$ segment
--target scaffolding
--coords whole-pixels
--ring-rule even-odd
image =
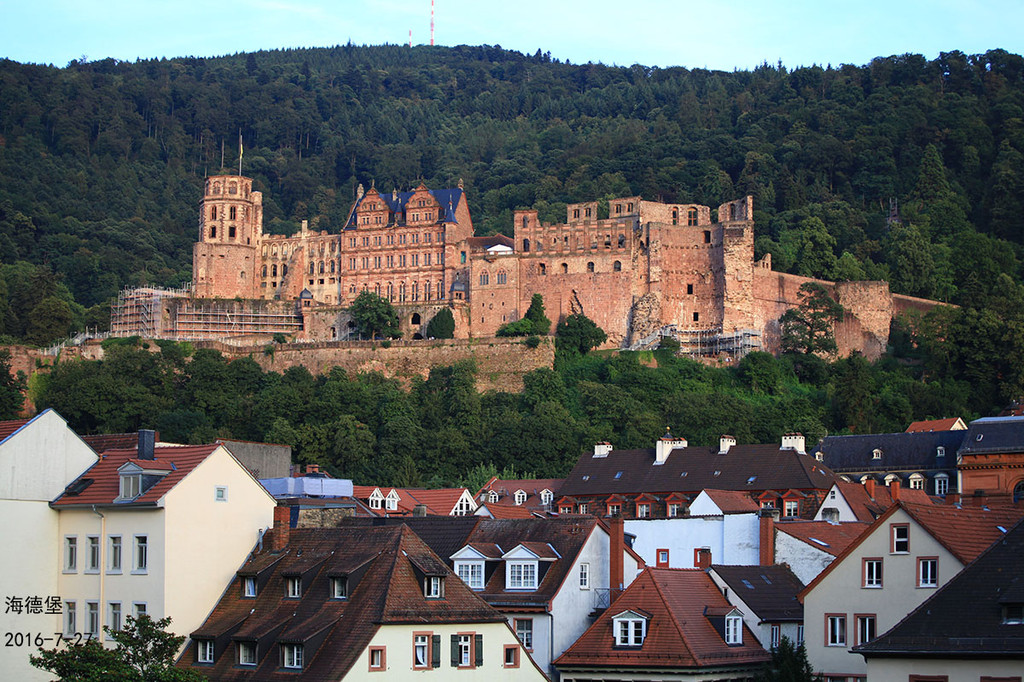
[[[742,329],[724,333],[721,327],[702,329],[679,330],[675,325],[666,325],[653,333],[635,342],[630,346],[629,350],[645,350],[657,347],[663,338],[673,338],[679,342],[680,346],[679,354],[693,358],[727,356],[738,360],[750,352],[762,349],[761,331],[753,329]]]
[[[148,338],[162,338],[162,303],[165,298],[187,298],[190,294],[190,287],[186,286],[178,289],[144,288],[126,288],[119,293],[117,302],[112,307],[110,335],[115,337],[142,336]]]
[[[289,313],[276,313],[250,310],[236,310],[229,304],[222,305],[209,301],[201,304],[185,303],[177,308],[170,325],[173,338],[181,340],[218,338],[222,337],[282,333],[288,335],[301,332],[303,328],[303,319],[297,312]]]

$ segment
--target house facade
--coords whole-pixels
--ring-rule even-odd
[[[770,650],[779,646],[781,638],[785,637],[798,646],[804,642],[803,607],[797,596],[805,586],[786,565],[751,566],[733,566],[713,565],[709,571],[709,575],[728,601],[740,611],[746,625],[765,649]]]
[[[992,503],[1017,503],[1024,500],[1024,416],[979,418],[971,422],[957,454],[961,489],[964,495],[992,498]]]

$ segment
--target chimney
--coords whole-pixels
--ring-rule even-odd
[[[279,505],[274,508],[274,515],[272,531],[270,535],[269,551],[281,551],[289,544],[290,528],[291,506]]]
[[[873,501],[875,497],[876,480],[873,478],[869,478],[864,481],[864,484],[867,494]]]
[[[900,497],[900,493],[901,483],[899,480],[894,480],[889,484],[891,499],[895,502],[899,501]]]
[[[805,454],[805,440],[802,434],[795,432],[793,433],[788,433],[783,435],[781,441],[781,450],[791,449],[801,454]]]
[[[413,509],[413,516],[423,517],[427,516],[427,506],[424,504],[416,504]]]
[[[719,454],[722,455],[727,454],[729,450],[732,446],[736,445],[736,440],[733,436],[729,435],[722,435],[720,438],[720,443]]]
[[[611,443],[607,442],[599,442],[595,444],[594,449],[593,458],[601,458],[606,457],[612,451],[613,447]]]
[[[609,586],[612,591],[613,599],[620,593],[624,586],[624,526],[622,515],[617,515],[610,520],[610,541]]]
[[[759,565],[766,566],[774,565],[775,561],[775,523],[778,519],[780,514],[779,510],[775,508],[761,508],[759,512]]]
[[[307,475],[312,474],[316,474],[320,473],[318,464],[307,464],[306,467],[306,471],[305,471]]]
[[[138,432],[137,458],[144,460],[155,460],[155,431],[141,428]]]
[[[656,459],[654,464],[659,465],[664,464],[670,454],[674,449],[687,447],[687,441],[683,438],[678,438],[673,436],[667,427],[665,434],[656,443],[655,449]]]
[[[702,570],[706,570],[710,569],[712,562],[712,557],[711,548],[706,547],[696,549],[696,567]]]
[[[822,519],[832,525],[839,525],[839,509],[832,507],[822,508]]]

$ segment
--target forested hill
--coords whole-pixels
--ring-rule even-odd
[[[748,193],[755,197],[758,255],[770,250],[776,269],[839,279],[888,278],[896,291],[974,305],[1005,289],[997,275],[1020,282],[1019,257],[1024,236],[1024,58],[998,50],[971,56],[951,51],[930,62],[919,55],[879,58],[864,66],[786,68],[781,65],[736,72],[562,64],[542,52],[529,56],[495,47],[345,47],[136,62],[71,62],[65,69],[0,61],[0,334],[39,343],[106,318],[105,303],[127,284],[178,285],[188,280],[201,181],[208,173],[237,168],[239,134],[244,142],[243,170],[264,192],[266,228],[287,233],[303,218],[317,219],[321,229],[338,230],[359,183],[404,189],[420,180],[439,188],[464,180],[478,233],[510,229],[512,208],[534,205],[548,221],[563,217],[563,203],[631,194],[712,205]],[[898,200],[902,225],[887,226],[890,199]]]

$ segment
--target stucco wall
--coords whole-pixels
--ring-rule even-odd
[[[984,676],[996,678],[1013,679],[1021,677],[1023,665],[1021,660],[992,660],[980,659],[962,660],[940,659],[935,660],[917,659],[890,659],[874,658],[867,662],[868,677],[869,681],[906,680],[910,679],[910,675],[921,675],[948,676],[948,682],[976,682]]]
[[[816,549],[806,543],[776,529],[775,534],[775,562],[788,564],[793,572],[805,585],[812,581],[819,574],[836,558],[832,554]]]
[[[713,563],[739,565],[758,564],[759,528],[756,514],[733,515],[691,516],[686,518],[664,519],[638,519],[625,521],[625,531],[637,536],[632,548],[651,566],[655,566],[658,549],[669,549],[669,568],[694,568],[694,549],[708,547],[711,551]]]

